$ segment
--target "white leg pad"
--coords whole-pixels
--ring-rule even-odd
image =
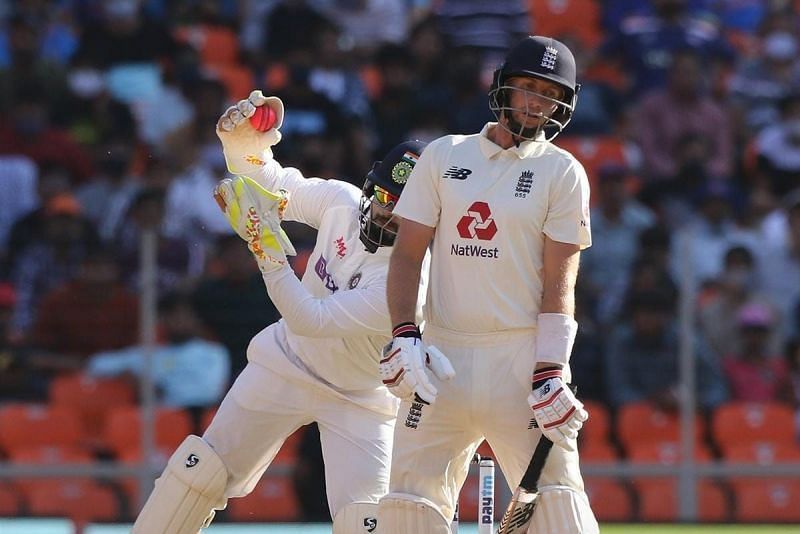
[[[380,500],[378,511],[378,525],[380,534],[450,534],[450,520],[445,518],[437,506],[427,499],[414,495],[402,493],[389,493]]]
[[[547,486],[540,488],[540,493],[528,533],[533,534],[599,534],[599,526],[589,504],[586,494],[565,486]]]
[[[227,483],[228,475],[225,465],[213,449],[201,438],[191,434],[179,446],[169,460],[164,472],[155,482],[154,488],[133,526],[132,534],[197,534],[200,529],[208,526],[213,518],[214,509],[223,509],[227,501],[224,495]]]
[[[373,533],[377,532],[377,524],[378,504],[371,502],[354,502],[348,504],[338,511],[333,521],[333,530],[332,534],[342,534]]]

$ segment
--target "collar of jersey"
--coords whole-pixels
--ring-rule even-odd
[[[505,152],[513,154],[521,159],[538,154],[543,153],[547,145],[543,133],[540,134],[541,139],[526,141],[517,146],[505,149],[488,139],[487,135],[488,129],[492,126],[498,124],[495,122],[489,122],[484,126],[479,135],[479,142],[481,150],[486,157],[490,159],[500,153]]]

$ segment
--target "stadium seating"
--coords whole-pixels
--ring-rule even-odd
[[[0,480],[0,517],[13,517],[19,514],[21,510],[20,495],[18,491],[11,485]]]
[[[586,477],[584,481],[586,492],[588,496],[593,510],[598,520],[602,522],[610,521],[615,522],[630,521],[633,517],[633,504],[629,490],[619,481],[611,478],[601,477]]]
[[[538,35],[546,35],[558,38],[574,37],[581,41],[582,46],[592,48],[598,46],[603,38],[603,30],[601,26],[601,4],[594,0],[527,0],[531,22],[532,33]]]
[[[594,401],[584,401],[585,408],[589,414],[589,418],[581,429],[579,437],[583,444],[608,443],[610,434],[611,424],[611,420],[609,412],[605,405]]]
[[[718,407],[713,414],[711,422],[712,437],[721,450],[728,448],[740,443],[764,442],[785,443],[793,443],[795,439],[794,415],[791,409],[786,405],[775,403],[754,403],[732,402]]]
[[[258,521],[293,521],[298,519],[300,510],[291,477],[285,476],[272,476],[268,474],[262,478],[252,492],[245,497],[229,499],[227,513],[229,519],[237,521],[249,522]]]
[[[646,402],[637,402],[624,405],[618,410],[617,433],[621,445],[627,452],[646,443],[671,442],[678,442],[680,438],[680,421],[677,413],[667,413]],[[695,420],[695,433],[698,443],[703,435],[703,420],[698,416]]]
[[[79,527],[90,521],[116,521],[120,516],[120,506],[115,494],[111,489],[94,482],[77,481],[45,485],[35,485],[27,495],[27,502],[28,512],[34,516],[46,516],[67,517],[73,520]]]
[[[81,373],[58,375],[53,380],[49,388],[49,398],[51,406],[66,406],[77,410],[81,419],[86,437],[89,441],[88,445],[95,448],[102,448],[101,437],[109,410],[118,406],[130,406],[136,402],[137,393],[132,382],[119,378],[97,378]]]
[[[796,480],[747,480],[743,479],[733,484],[734,497],[736,504],[734,508],[734,520],[738,522],[775,522],[796,523],[800,522],[800,483]]]
[[[83,435],[82,427],[78,413],[74,409],[63,406],[50,406],[45,404],[29,403],[9,403],[0,407],[0,449],[9,454],[24,449],[39,447],[70,447],[79,448]]]
[[[671,522],[679,519],[679,489],[677,479],[644,479],[634,482],[639,501],[639,519],[646,522]],[[728,520],[728,499],[722,488],[714,482],[703,480],[697,484],[697,510],[699,520],[705,522],[722,522]]]
[[[105,441],[111,452],[117,455],[137,448],[141,442],[141,409],[137,406],[119,406],[112,409],[109,413],[105,430]],[[157,407],[155,411],[155,443],[157,447],[173,450],[180,444],[187,435],[193,432],[193,425],[189,414],[184,410],[175,408]]]

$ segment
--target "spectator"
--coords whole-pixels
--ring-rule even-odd
[[[702,302],[699,312],[699,321],[702,332],[717,355],[722,356],[740,352],[742,348],[741,331],[737,316],[741,308],[746,305],[754,305],[769,310],[772,318],[778,317],[778,312],[765,295],[758,291],[757,284],[758,267],[753,253],[747,247],[735,246],[726,251],[723,272],[712,284],[711,295]],[[778,321],[774,321],[767,346],[771,353],[777,353],[783,342],[782,332]]]
[[[631,77],[629,91],[630,96],[637,97],[649,90],[663,87],[666,79],[666,74],[676,51],[691,48],[698,54],[702,63],[713,70],[716,64],[729,61],[733,55],[733,51],[723,37],[717,24],[712,20],[688,9],[688,0],[652,0],[653,13],[632,14],[622,20],[618,26],[611,27],[609,37],[599,53],[602,58],[619,61],[623,71]]]
[[[777,307],[781,316],[785,318],[784,331],[792,332],[796,327],[790,322],[800,299],[800,260],[800,196],[792,195],[786,211],[787,230],[785,239],[781,242],[760,248],[763,254],[762,259],[759,263],[758,281],[767,296]]]
[[[355,54],[368,55],[377,47],[385,43],[402,44],[407,43],[409,19],[409,11],[406,0],[359,0],[343,2],[332,0],[314,0],[310,2],[340,27],[344,36],[351,41]]]
[[[152,374],[159,401],[165,405],[182,408],[191,407],[209,407],[219,403],[228,386],[230,362],[226,349],[218,344],[204,340],[201,336],[201,324],[188,298],[177,294],[169,294],[163,298],[159,305],[160,323],[164,340],[153,348],[149,356],[147,347],[133,346],[118,350],[102,352],[94,355],[89,359],[86,369],[89,375],[101,377],[131,375],[140,378],[146,373],[146,358],[152,357]]]
[[[77,189],[76,196],[82,207],[83,212],[94,224],[102,240],[108,242],[115,236],[122,223],[124,215],[140,185],[137,177],[133,176],[131,167],[134,147],[134,132],[130,131],[127,135],[111,135],[103,140],[98,147],[96,163],[99,171],[92,180]]]
[[[627,183],[630,173],[627,168],[614,164],[601,167],[598,176],[597,204],[591,210],[592,232],[595,237],[592,247],[583,252],[581,258],[584,282],[595,300],[604,301],[611,293],[623,285],[638,254],[640,233],[655,224],[655,215],[647,208],[631,197],[627,189]]]
[[[753,58],[745,58],[731,77],[728,88],[731,100],[731,108],[740,117],[744,127],[756,132],[778,121],[780,102],[800,85],[800,63],[797,58],[798,44],[796,36],[783,30],[776,30],[761,38],[760,54]]]
[[[141,244],[142,235],[147,230],[153,230],[157,239],[157,288],[160,293],[167,293],[187,284],[190,271],[190,252],[185,240],[165,235],[163,227],[165,208],[165,193],[163,189],[155,187],[145,187],[136,192],[113,240],[117,248],[122,279],[126,285],[134,291],[138,291],[142,285],[140,265],[142,251]]]
[[[733,168],[733,143],[732,132],[724,109],[709,96],[705,79],[706,72],[700,55],[690,50],[673,51],[669,72],[668,82],[665,88],[656,88],[643,96],[636,115],[637,124],[636,129],[642,150],[645,177],[649,182],[675,180],[680,170],[676,157],[682,141],[688,136],[703,140],[707,145],[705,156],[697,161],[707,176],[717,179],[731,178]]]
[[[213,260],[214,272],[210,272],[200,279],[192,296],[195,309],[204,323],[219,342],[225,346],[231,357],[231,376],[235,378],[247,363],[246,351],[251,339],[266,325],[277,321],[280,317],[275,307],[265,294],[262,278],[251,255],[235,234],[217,238]]]
[[[680,346],[677,328],[674,321],[674,300],[660,292],[641,292],[632,297],[630,320],[624,322],[612,331],[607,347],[606,370],[606,387],[610,403],[616,407],[629,403],[648,400],[667,410],[676,410],[679,403],[679,373]],[[728,398],[720,364],[701,337],[695,337],[693,341],[694,359],[696,363],[697,383],[696,395],[698,406],[705,410],[711,410]]]
[[[17,293],[16,304],[12,320],[12,338],[22,341],[35,321],[41,297],[72,279],[89,250],[97,244],[98,240],[93,228],[81,214],[79,205],[75,197],[66,193],[52,197],[43,210],[41,237],[27,245],[12,265],[10,276]]]
[[[742,245],[752,250],[759,250],[761,245],[754,234],[741,232],[732,217],[733,205],[736,199],[734,190],[728,182],[715,181],[704,184],[696,194],[696,200],[699,210],[696,218],[677,232],[671,251],[670,267],[675,281],[682,280],[681,276],[692,276],[693,282],[700,286],[718,277],[722,271],[724,256],[728,249],[736,245]]]
[[[71,176],[81,183],[92,175],[92,161],[87,151],[82,147],[65,131],[53,125],[50,120],[50,104],[41,87],[31,84],[16,87],[16,93],[13,99],[14,104],[9,113],[0,120],[0,154],[27,156],[41,167],[50,164],[57,164],[69,170]]]
[[[31,341],[35,347],[50,352],[52,357],[42,363],[43,367],[58,368],[63,367],[68,368],[81,367],[89,355],[99,351],[115,349],[134,343],[138,335],[139,304],[137,296],[125,288],[120,281],[117,262],[110,251],[97,248],[80,261],[76,274],[73,280],[47,294],[42,300]]]
[[[796,427],[800,433],[800,338],[793,338],[786,343],[784,354],[789,372],[789,387],[788,398],[795,410],[796,416]]]
[[[755,149],[758,160],[758,167],[764,181],[773,193],[779,196],[783,196],[798,186],[798,175],[800,175],[800,91],[782,98],[779,105],[780,115],[780,120],[761,131],[755,140]]]
[[[739,352],[727,355],[723,362],[723,367],[730,389],[732,400],[750,402],[763,402],[788,401],[789,377],[789,369],[787,359],[769,351],[768,346],[770,331],[775,325],[775,321],[769,308],[759,304],[752,303],[743,305],[737,312],[737,323],[742,342]]]

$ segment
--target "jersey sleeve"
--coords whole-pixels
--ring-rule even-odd
[[[590,190],[588,179],[584,167],[574,159],[563,175],[556,178],[551,185],[548,211],[544,225],[543,232],[551,239],[558,242],[576,244],[583,250],[591,245],[591,234],[589,204]]]
[[[400,199],[393,212],[402,217],[432,227],[436,227],[439,221],[441,206],[438,186],[439,168],[436,155],[438,146],[435,142],[424,149],[409,178],[404,188]]]
[[[331,207],[343,205],[351,206],[357,204],[360,197],[360,191],[353,185],[337,180],[327,180],[319,178],[306,178],[299,169],[288,167],[284,168],[276,160],[270,160],[250,177],[272,192],[283,188],[289,192],[289,199],[284,216],[284,220],[301,222],[315,228],[319,228],[324,212]]]
[[[289,267],[278,271],[265,274],[264,279],[269,295],[291,331],[299,335],[318,338],[325,337],[336,337],[340,338],[376,335],[390,335],[391,327],[385,294],[386,288],[385,280],[381,283],[371,284],[362,288],[337,292],[323,298],[316,297],[309,293]]]

